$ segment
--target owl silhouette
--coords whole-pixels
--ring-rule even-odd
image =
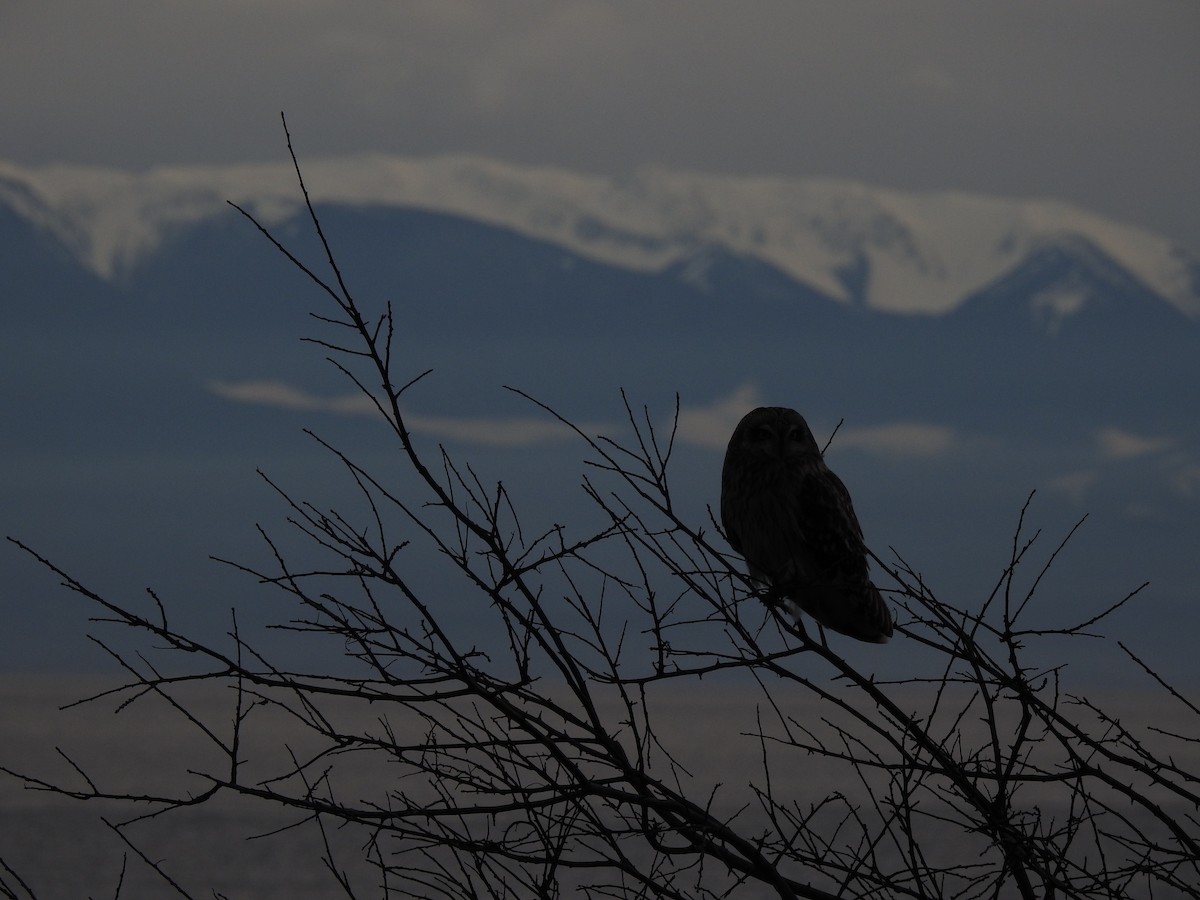
[[[893,633],[892,617],[879,591],[869,579],[866,545],[848,492],[842,481],[827,467],[806,420],[792,408],[762,406],[745,415],[732,434],[724,460],[721,490],[721,519],[729,544],[746,559],[751,578],[767,587],[766,603],[780,603],[797,619],[801,610],[825,627],[866,642],[885,643]]]

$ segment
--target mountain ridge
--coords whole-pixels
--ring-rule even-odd
[[[1190,319],[1200,320],[1200,262],[1165,238],[1055,201],[1003,199],[955,192],[916,194],[836,180],[702,175],[653,168],[613,178],[466,157],[440,157],[425,160],[374,156],[313,161],[302,165],[312,200],[347,207],[400,207],[459,216],[551,243],[596,262],[636,272],[699,271],[706,257],[717,253],[761,263],[846,306],[905,315],[948,314],[1019,268],[1048,244],[1069,245],[1075,237],[1081,253],[1106,256],[1131,279]],[[153,254],[172,233],[213,219],[228,210],[227,199],[246,207],[268,224],[282,223],[301,211],[302,199],[290,164],[171,167],[140,174],[75,166],[22,167],[0,162],[0,201],[54,234],[94,272],[112,281]]]

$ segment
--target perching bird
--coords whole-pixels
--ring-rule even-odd
[[[736,427],[728,446],[722,471],[721,518],[730,545],[746,559],[751,578],[768,586],[770,598],[783,603],[796,618],[802,609],[825,627],[864,641],[884,644],[894,631],[891,615],[878,589],[869,580],[866,548],[847,488],[825,463],[811,431],[800,413],[784,407],[760,407],[747,414]]]

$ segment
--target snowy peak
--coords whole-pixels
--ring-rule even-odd
[[[1167,303],[1145,283],[1088,238],[1076,233],[1044,239],[1037,243],[1014,267],[965,301],[960,314],[974,318],[985,317],[996,323],[1022,318],[1034,331],[1054,337],[1081,321],[1097,322],[1104,319],[1119,319],[1124,322],[1163,323],[1176,327],[1186,321],[1180,310]]]
[[[825,179],[716,176],[648,168],[618,179],[467,157],[416,159],[374,156],[303,162],[305,178],[314,202],[407,207],[460,216],[558,245],[595,261],[639,272],[700,271],[714,252],[761,263],[845,305],[902,314],[943,314],[1025,268],[1051,265],[1052,248],[1086,247],[1091,269],[1115,272],[1193,318],[1200,318],[1200,263],[1162,237],[1057,202],[1003,199],[956,193],[914,194]],[[226,212],[226,199],[249,207],[268,222],[277,222],[299,211],[300,195],[290,163],[164,168],[141,174],[57,165],[28,170],[0,162],[0,200],[52,230],[98,274],[112,279],[155,250],[168,233]],[[1072,313],[1070,293],[1048,293],[1039,302],[1050,320]]]

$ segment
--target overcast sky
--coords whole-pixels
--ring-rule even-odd
[[[788,2],[557,0],[415,0],[349,3],[332,0],[88,0],[3,0],[0,8],[0,156],[25,164],[62,161],[145,168],[161,164],[279,159],[284,151],[277,113],[285,109],[301,156],[383,151],[411,156],[462,152],[605,173],[620,173],[648,164],[728,173],[838,176],[903,189],[962,189],[1012,196],[1056,197],[1158,231],[1200,255],[1200,7],[1196,0],[952,0]]]

